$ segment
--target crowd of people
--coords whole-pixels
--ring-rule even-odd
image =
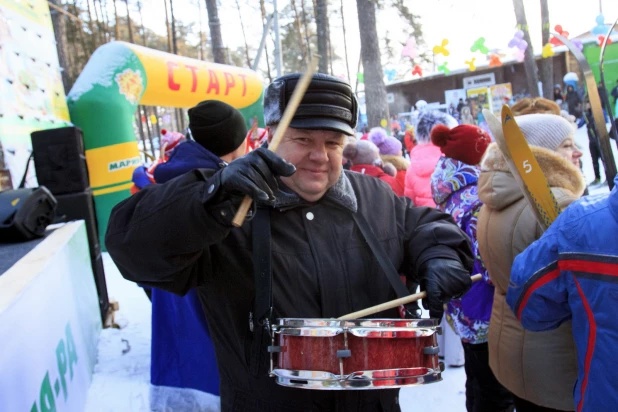
[[[275,152],[267,151],[290,96],[299,74],[276,78],[265,93],[265,130],[249,130],[239,112],[222,102],[204,101],[189,111],[192,140],[178,139],[170,153],[153,168],[136,170],[136,194],[118,205],[112,212],[105,245],[123,276],[153,290],[153,371],[158,371],[156,384],[194,389],[220,395],[223,411],[335,410],[340,411],[399,411],[397,390],[347,391],[311,391],[278,387],[268,375],[267,348],[271,339],[260,325],[275,317],[332,318],[396,298],[378,262],[386,255],[412,293],[419,287],[428,293],[423,302],[431,317],[442,320],[440,352],[448,366],[464,366],[466,375],[466,407],[469,412],[496,411],[609,411],[618,406],[618,393],[614,388],[618,373],[611,365],[611,349],[618,325],[610,311],[618,293],[618,250],[611,237],[618,227],[618,194],[581,198],[586,188],[574,139],[576,120],[551,100],[527,98],[512,107],[516,120],[535,156],[563,213],[545,234],[489,131],[469,123],[464,101],[457,108],[459,120],[439,111],[423,110],[412,129],[392,118],[391,133],[379,127],[356,131],[357,101],[347,82],[322,74],[314,75],[305,98]],[[253,281],[259,270],[267,270],[271,278],[270,313],[260,318],[257,303],[262,287]],[[231,222],[244,195],[254,200],[247,222],[237,228]],[[418,310],[381,312],[381,318],[420,317]],[[254,254],[265,240],[269,244],[267,269]],[[359,225],[368,225],[376,238],[368,240]],[[371,244],[379,243],[386,254],[378,257]],[[470,275],[481,274],[483,278],[472,285]],[[218,366],[220,381],[211,380]]]

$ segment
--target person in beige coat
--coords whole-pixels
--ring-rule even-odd
[[[483,160],[478,184],[479,196],[484,205],[481,209],[478,221],[477,235],[480,253],[495,288],[494,300],[488,336],[490,366],[499,382],[515,395],[515,405],[518,412],[534,411],[573,410],[573,389],[577,375],[576,356],[570,321],[550,332],[533,332],[525,331],[505,302],[510,278],[511,267],[515,257],[541,236],[542,231],[518,183],[510,172],[506,162],[496,144],[491,143]],[[572,202],[581,196],[585,188],[585,183],[582,175],[576,166],[582,154],[574,145],[573,137],[574,129],[563,117],[550,114],[531,114],[515,118],[531,148],[561,208],[565,208]]]

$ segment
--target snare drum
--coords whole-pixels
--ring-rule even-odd
[[[349,390],[382,389],[425,384],[440,381],[443,366],[438,359],[438,348],[436,334],[439,329],[439,321],[434,319],[407,320],[403,319],[370,319],[348,320],[284,318],[278,320],[271,328],[272,343],[269,347],[270,357],[270,374],[276,378],[277,383],[283,386],[311,389],[332,390]]]

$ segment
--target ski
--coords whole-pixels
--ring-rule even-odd
[[[609,137],[602,108],[600,96],[598,92],[597,84],[589,64],[582,52],[568,39],[556,33],[551,33],[566,46],[575,58],[583,74],[592,110],[595,125],[598,132],[601,151],[601,155],[604,166],[606,177],[610,190],[613,188],[613,181],[616,174],[616,165],[614,159]]]
[[[514,119],[512,112],[508,106],[504,105],[502,109],[502,122],[486,109],[482,111],[499,148],[505,158],[511,172],[519,184],[538,221],[545,231],[556,218],[561,211],[545,177],[524,136]]]

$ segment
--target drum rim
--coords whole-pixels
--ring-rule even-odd
[[[406,319],[384,318],[376,318],[343,320],[324,318],[276,318],[273,326],[278,327],[293,328],[297,327],[328,328],[404,328],[437,328],[440,323],[441,319]]]

